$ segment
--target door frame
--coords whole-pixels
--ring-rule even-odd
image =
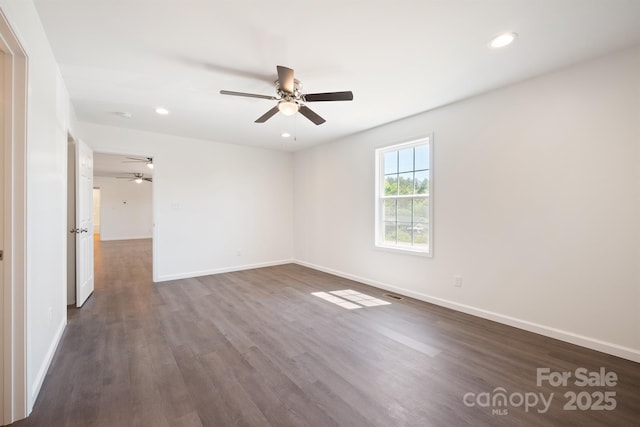
[[[71,232],[75,229],[76,217],[75,184],[76,154],[75,141],[69,131],[67,137],[67,194],[66,198],[67,202],[67,229],[69,232],[67,235],[67,268],[66,287],[67,291],[65,301],[68,308],[71,305],[75,306],[76,300],[76,241],[75,234]]]
[[[4,275],[0,278],[1,310],[2,308],[0,350],[2,378],[2,401],[0,407],[0,421],[3,425],[27,417],[26,359],[27,355],[26,322],[27,307],[26,298],[26,159],[28,80],[28,57],[4,12],[0,8],[0,48],[4,53],[3,57],[5,78],[2,102],[3,119],[2,144],[0,148],[4,150],[4,187],[2,192],[4,199],[4,262]]]

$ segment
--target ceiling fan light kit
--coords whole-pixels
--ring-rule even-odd
[[[353,94],[351,91],[308,94],[302,94],[302,83],[294,78],[294,70],[283,66],[277,66],[278,80],[274,81],[277,96],[272,96],[240,92],[223,90],[219,92],[224,95],[238,96],[279,101],[278,104],[254,121],[257,123],[263,123],[280,111],[284,116],[290,116],[294,115],[298,112],[317,125],[324,123],[325,119],[320,116],[304,104],[311,102],[340,101],[353,101]]]
[[[144,174],[140,173],[132,173],[133,177],[116,177],[116,179],[126,179],[130,181],[133,181],[139,184],[143,182],[143,181],[152,182],[152,178],[148,177],[144,177]]]
[[[298,112],[300,105],[296,102],[283,100],[278,102],[278,108],[281,113],[286,116],[291,116]]]

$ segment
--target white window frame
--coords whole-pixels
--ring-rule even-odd
[[[420,138],[397,144],[381,147],[375,150],[375,248],[395,252],[429,257],[433,257],[433,232],[434,228],[433,213],[433,155],[434,151],[433,144],[433,134],[429,134]],[[384,235],[385,231],[384,222],[384,201],[391,198],[415,198],[415,195],[407,196],[384,196],[384,186],[385,178],[383,162],[386,153],[423,145],[427,145],[429,156],[429,181],[427,198],[429,202],[428,215],[428,245],[426,248],[393,244],[384,241]]]

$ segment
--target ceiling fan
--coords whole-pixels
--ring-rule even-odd
[[[153,169],[153,158],[149,157],[125,157],[130,160],[121,161],[124,163],[131,163],[142,162],[146,164],[148,168]]]
[[[306,94],[301,93],[302,85],[300,81],[294,78],[294,70],[283,66],[277,66],[278,79],[275,83],[276,91],[277,96],[272,96],[231,91],[221,90],[220,93],[224,95],[240,96],[278,101],[277,105],[272,108],[254,122],[257,123],[263,123],[279,112],[287,116],[291,116],[298,112],[317,125],[319,125],[327,121],[304,104],[312,102],[337,101],[353,101],[353,94],[351,91]]]
[[[143,181],[152,182],[152,178],[150,178],[144,177],[144,174],[140,173],[132,173],[133,177],[115,177],[118,179],[127,179],[130,181],[134,181],[137,183],[142,183]]]

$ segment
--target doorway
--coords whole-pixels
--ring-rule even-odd
[[[149,239],[153,239],[153,184],[154,172],[153,157],[146,155],[138,155],[106,153],[95,152],[94,157],[94,188],[100,188],[99,205],[100,241]],[[94,210],[97,208],[96,193],[94,189]],[[94,221],[97,219],[94,211]]]

